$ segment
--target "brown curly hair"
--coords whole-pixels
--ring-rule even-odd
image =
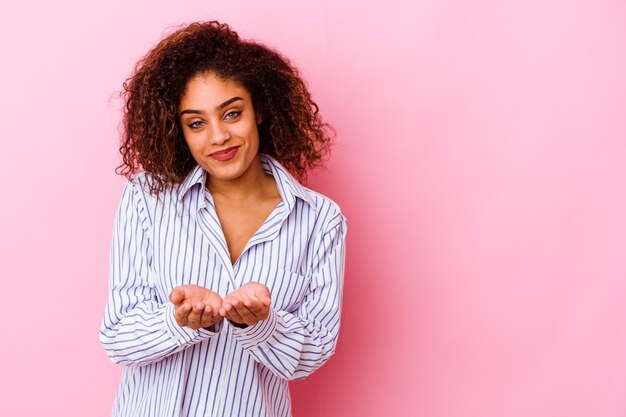
[[[319,111],[297,69],[280,53],[259,43],[243,40],[227,24],[212,21],[192,23],[179,29],[164,39],[137,63],[132,74],[123,85],[122,96],[125,102],[123,118],[123,132],[120,150],[124,161],[115,171],[129,179],[141,169],[151,174],[150,188],[157,196],[168,184],[181,183],[196,164],[187,146],[177,114],[180,100],[189,81],[197,74],[211,72],[222,78],[236,81],[246,88],[251,95],[254,108],[263,118],[259,127],[259,152],[273,156],[301,181],[305,179],[307,170],[320,164],[323,157],[328,153],[333,129],[322,121]]]

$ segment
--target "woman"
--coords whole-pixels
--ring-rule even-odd
[[[112,361],[125,367],[113,410],[113,416],[291,416],[288,380],[304,378],[320,367],[334,353],[339,327],[345,251],[346,221],[335,202],[302,186],[294,177],[303,178],[310,167],[317,165],[329,148],[329,132],[297,71],[282,56],[264,46],[241,39],[226,25],[213,22],[190,24],[164,39],[140,61],[126,84],[121,173],[130,178],[123,193],[114,229],[111,252],[110,291],[99,338]]]

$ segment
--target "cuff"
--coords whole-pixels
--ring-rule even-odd
[[[244,348],[251,349],[259,346],[266,342],[274,332],[278,321],[278,316],[274,309],[270,308],[267,319],[258,322],[251,326],[242,329],[232,326],[234,336]]]
[[[199,341],[210,338],[218,334],[222,330],[223,320],[216,324],[206,329],[202,328],[194,330],[186,326],[184,327],[180,327],[175,320],[175,309],[173,303],[167,303],[166,307],[163,312],[164,316],[164,325],[166,330],[179,346],[185,344],[187,344],[193,341]]]
[[[198,329],[198,333],[200,336],[204,336],[209,337],[214,336],[218,334],[222,331],[224,324],[224,318],[217,323],[207,328],[202,328]]]

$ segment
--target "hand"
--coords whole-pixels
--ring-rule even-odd
[[[271,302],[271,297],[269,289],[264,285],[257,282],[250,282],[245,284],[237,290],[230,293],[223,299],[220,311],[220,315],[234,323],[244,325],[240,327],[246,327],[254,324],[260,321],[267,319]]]
[[[221,297],[216,293],[206,288],[196,285],[184,285],[173,288],[169,298],[175,307],[175,318],[178,325],[182,327],[187,326],[194,330],[204,327],[209,327],[221,321],[222,317],[219,313],[222,302]]]

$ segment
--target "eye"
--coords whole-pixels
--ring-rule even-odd
[[[233,110],[226,113],[225,118],[226,119],[234,119],[238,117],[241,113],[241,112]]]
[[[197,129],[203,126],[205,124],[201,121],[195,121],[188,124],[189,128],[193,129]]]

